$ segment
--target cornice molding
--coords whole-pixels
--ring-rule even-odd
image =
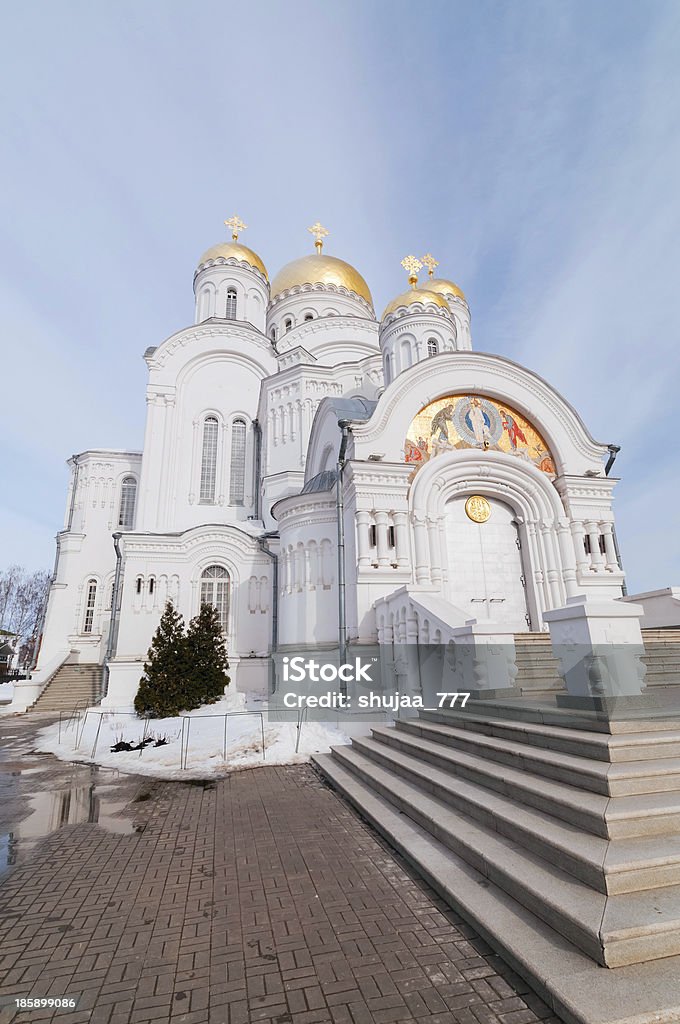
[[[223,320],[218,323],[213,320],[185,328],[170,336],[154,349],[148,350],[144,357],[150,371],[162,370],[176,352],[198,344],[207,339],[219,339],[226,343],[230,341],[240,341],[255,345],[263,354],[274,360],[274,355],[269,340],[253,326],[242,321]],[[243,357],[245,352],[235,344],[231,350],[225,346],[224,351]],[[252,358],[250,361],[259,365],[267,376],[267,369],[263,364],[259,364]]]
[[[323,284],[319,283],[307,283],[284,290],[271,299],[267,308],[267,316],[288,299],[309,294],[338,294],[358,302],[374,319],[375,315],[373,306],[364,298],[357,293],[343,286],[339,286],[332,283]]]
[[[260,270],[247,261],[243,260],[239,260],[234,257],[226,258],[222,257],[217,258],[200,263],[194,273],[193,281],[195,288],[195,283],[198,277],[203,271],[217,267],[224,266],[230,266],[250,272],[264,285],[267,294],[269,294],[270,285],[268,280]]]

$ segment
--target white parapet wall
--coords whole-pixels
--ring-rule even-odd
[[[640,628],[680,628],[680,587],[668,587],[662,589],[628,596],[622,599],[625,602],[629,602],[642,607],[643,614],[640,620]]]

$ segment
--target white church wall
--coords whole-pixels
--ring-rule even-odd
[[[301,644],[335,644],[338,636],[337,587],[337,525],[335,495],[330,492],[320,492],[284,499],[277,504],[274,510],[280,533],[279,582],[279,644],[283,646]]]
[[[264,520],[269,529],[276,523],[270,513],[271,506],[282,497],[300,490],[306,474],[307,453],[312,427],[319,405],[324,398],[361,394],[369,398],[376,397],[382,384],[380,357],[375,354],[357,363],[340,364],[332,369],[295,360],[274,376],[263,381],[258,414],[263,431],[262,469],[264,498],[262,504]],[[304,350],[291,351],[291,356]]]
[[[265,333],[266,317],[266,309],[269,299],[268,285],[263,275],[251,267],[245,267],[235,261],[228,262],[221,260],[202,267],[195,277],[194,286],[196,300],[195,309],[195,322],[198,324],[211,318],[241,321],[253,325],[260,333]],[[235,310],[230,296],[229,292],[235,293]]]
[[[567,474],[555,479],[555,486],[560,494],[569,517],[577,567],[577,573],[580,589],[585,593],[597,594],[604,598],[621,598],[624,574],[620,567],[618,554],[616,549],[614,515],[612,505],[614,488],[618,479],[610,477],[580,477]]]
[[[228,572],[229,596],[226,637],[229,656],[236,664],[241,659],[267,657],[271,646],[271,619],[272,561],[262,550],[256,538],[233,526],[202,526],[178,536],[162,536],[126,535],[122,541],[125,568],[115,659],[111,662],[108,704],[118,706],[127,703],[131,686],[136,691],[151,640],[167,600],[171,600],[187,621],[200,611],[202,573],[212,566],[224,568]]]
[[[266,334],[276,345],[279,353],[301,344],[316,356],[323,352],[323,361],[328,364],[352,359],[356,361],[378,350],[377,326],[373,309],[367,301],[343,288],[333,286],[305,285],[281,293],[271,302],[267,311]]]
[[[356,363],[379,352],[377,323],[365,315],[361,316],[352,315],[352,311],[330,310],[327,301],[317,301],[316,307],[300,309],[298,313],[285,315],[272,322],[270,310],[267,336],[274,343],[279,354],[283,355],[300,346],[322,364],[328,366],[351,362]]]
[[[446,352],[452,352],[458,349],[456,326],[452,317],[444,311],[440,310],[439,314],[433,313],[394,314],[380,325],[380,345],[383,358],[385,381],[390,383],[417,363],[433,357],[430,350],[436,345],[436,355]]]
[[[134,479],[138,486],[142,455],[125,451],[93,451],[83,453],[70,460],[71,474],[64,530],[59,533],[55,578],[50,591],[38,664],[38,670],[59,651],[67,647],[76,652],[76,659],[84,662],[101,662],[107,645],[115,555],[111,534],[127,528],[121,522],[121,497],[123,480]],[[136,512],[134,508],[129,523],[134,527]]]
[[[261,380],[275,369],[275,360],[265,339],[250,329],[231,324],[227,326],[201,325],[174,336],[146,357],[151,373],[147,397],[148,411],[140,500],[140,527],[150,531],[184,530],[207,522],[245,520],[254,514],[255,501],[253,420],[256,416]],[[218,424],[217,462],[214,488],[201,498],[201,470],[203,435],[206,417],[214,417]],[[246,426],[245,485],[242,504],[231,494],[232,444],[234,420],[242,420]]]
[[[374,602],[413,580],[408,505],[409,478],[413,467],[376,462],[360,463],[351,460],[344,469],[344,479],[348,578],[351,582],[347,589],[347,618],[350,637],[361,642],[375,641],[376,637]]]

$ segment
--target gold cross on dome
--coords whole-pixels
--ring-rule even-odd
[[[438,261],[429,253],[428,253],[422,257],[422,262],[428,269],[428,275],[431,279],[433,277],[435,268],[439,265]]]
[[[237,240],[240,232],[247,229],[247,226],[236,214],[230,218],[224,221],[225,226],[232,230],[232,238],[235,242]]]
[[[422,263],[417,258],[412,255],[407,255],[401,262],[402,267],[407,271],[409,284],[411,284],[415,289],[418,279],[418,273],[422,268]]]
[[[314,235],[315,241],[315,248],[320,255],[323,247],[323,239],[328,236],[330,232],[326,228],[322,226],[318,219],[313,225],[307,228],[308,231]]]

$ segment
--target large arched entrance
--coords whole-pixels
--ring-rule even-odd
[[[448,568],[449,596],[452,603],[470,618],[501,623],[517,631],[531,629],[531,621],[527,604],[527,588],[521,541],[514,509],[494,496],[461,496],[450,499],[445,505],[444,518]]]

